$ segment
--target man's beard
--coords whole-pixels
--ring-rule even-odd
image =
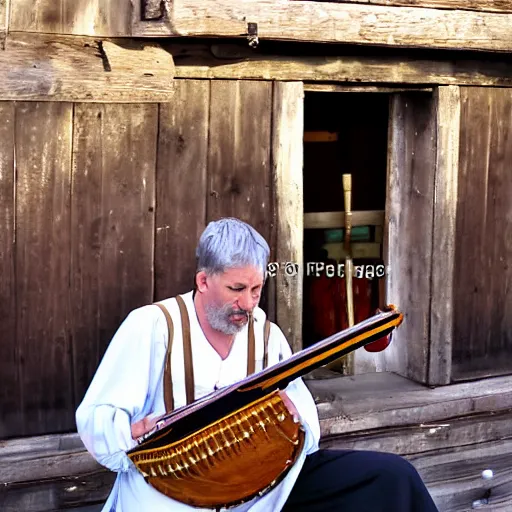
[[[225,334],[232,335],[236,334],[242,330],[245,324],[235,324],[230,321],[230,315],[245,315],[248,319],[248,312],[244,310],[235,310],[228,304],[221,307],[209,304],[205,307],[206,316],[209,323],[212,328]]]

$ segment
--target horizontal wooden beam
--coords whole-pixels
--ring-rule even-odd
[[[468,10],[490,12],[512,13],[512,0],[315,0],[315,1],[335,3],[359,3],[368,5],[376,5],[412,7],[437,8],[457,10]]]
[[[322,46],[324,50],[312,45],[298,45],[294,54],[287,53],[289,48],[281,49],[282,43],[269,43],[272,51],[253,50],[242,44],[217,43],[213,45],[201,44],[182,44],[169,42],[162,45],[173,55],[176,67],[176,78],[213,79],[246,79],[320,82],[337,82],[342,86],[352,82],[356,88],[364,84],[373,84],[450,85],[512,86],[512,63],[506,57],[490,59],[486,56],[469,58],[459,52],[445,56],[440,52],[436,55],[415,56],[410,52],[380,51],[378,56],[366,53],[354,54],[332,54],[333,48]],[[309,83],[304,90],[312,90]]]
[[[341,211],[335,212],[324,212],[304,213],[304,229],[332,229],[343,228],[345,225],[345,213]],[[352,214],[352,227],[374,225],[378,226],[384,224],[385,211],[354,211]]]
[[[74,101],[89,102],[144,102],[171,101],[174,90],[174,64],[172,56],[158,44],[153,42],[137,42],[125,40],[101,40],[77,36],[55,36],[38,34],[10,33],[7,38],[5,50],[0,52],[0,100]]]
[[[168,17],[160,22],[133,23],[133,36],[168,36],[249,38],[249,24],[256,24],[258,40],[304,41],[326,43],[341,43],[414,48],[467,49],[506,52],[512,51],[512,15],[508,14],[413,7],[395,7],[350,3],[334,3],[302,1],[250,0],[235,3],[230,0],[171,0],[166,0]]]
[[[376,93],[387,94],[399,92],[433,92],[433,87],[428,87],[421,88],[417,87],[394,87],[372,86],[351,86],[335,84],[321,83],[317,84],[313,83],[304,83],[304,91],[309,92],[331,92],[354,93]]]

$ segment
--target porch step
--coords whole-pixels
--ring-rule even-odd
[[[322,446],[330,447],[386,451],[402,455],[412,462],[424,479],[441,512],[469,512],[474,507],[499,512],[512,510],[512,470],[507,463],[512,457],[512,378],[500,378],[430,389],[393,374],[368,374],[348,377],[310,379],[306,381],[317,403],[321,424]],[[8,512],[100,512],[116,476],[98,465],[86,451],[76,433],[0,442],[0,511]],[[483,469],[492,469],[495,476],[490,480],[484,480],[481,475]]]

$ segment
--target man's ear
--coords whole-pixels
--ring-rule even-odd
[[[199,271],[196,275],[195,279],[197,290],[201,293],[205,292],[208,288],[208,281],[207,274],[203,271]]]

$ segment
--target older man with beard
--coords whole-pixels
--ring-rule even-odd
[[[98,462],[119,475],[102,512],[130,512],[191,511],[196,509],[167,497],[149,485],[125,453],[138,444],[136,439],[153,428],[158,417],[244,378],[250,373],[275,364],[291,356],[291,350],[279,326],[268,321],[264,312],[259,306],[270,251],[267,242],[252,227],[237,219],[227,218],[209,224],[201,237],[196,251],[197,263],[194,291],[137,309],[130,313],[113,338],[86,394],[76,413],[78,431],[86,447]],[[314,400],[300,377],[280,393],[290,411],[305,430],[305,442],[299,458],[283,480],[268,492],[232,509],[241,512],[318,511],[433,512],[437,510],[414,468],[402,458],[389,454],[366,452],[319,450],[320,427]],[[169,332],[173,332],[173,343],[169,345]]]

